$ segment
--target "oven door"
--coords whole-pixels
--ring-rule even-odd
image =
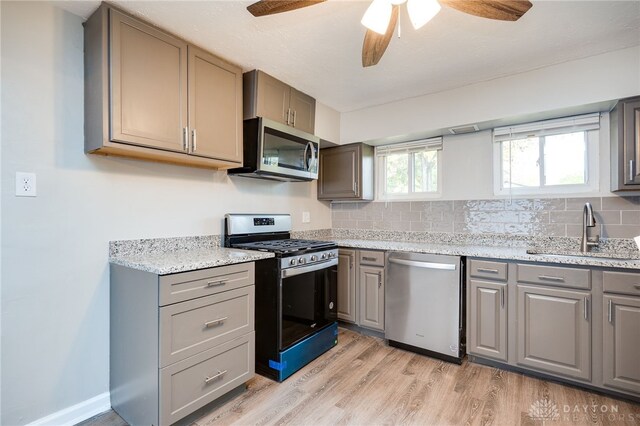
[[[312,265],[285,269],[281,271],[281,281],[282,299],[280,317],[281,322],[280,345],[279,350],[283,350],[291,346],[337,320],[337,258],[328,261]]]

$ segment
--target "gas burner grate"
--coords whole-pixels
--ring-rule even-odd
[[[248,249],[282,253],[294,252],[301,250],[317,249],[327,247],[332,247],[335,245],[333,242],[325,241],[290,239],[284,239],[282,240],[260,241],[256,242],[233,245],[234,247]]]

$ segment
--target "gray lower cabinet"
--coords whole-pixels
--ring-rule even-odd
[[[353,323],[359,326],[378,331],[384,331],[385,258],[385,252],[381,251],[344,249],[340,249],[338,269],[338,318],[343,321]]]
[[[163,425],[172,424],[246,382],[254,376],[255,362],[254,303],[254,263],[239,264],[162,276],[117,265],[111,265],[110,348],[110,386],[112,407],[128,424]]]
[[[603,356],[603,381],[605,386],[633,393],[640,395],[640,273],[604,272],[603,279],[604,294],[603,299],[603,340],[602,344]]]
[[[518,284],[517,289],[517,363],[522,366],[538,369],[573,378],[584,380],[591,380],[591,316],[589,311],[591,296],[590,292],[523,285]]]
[[[355,258],[356,254],[356,250],[340,249],[339,252],[338,275],[337,292],[338,290],[337,313],[339,320],[355,323],[357,319],[356,304],[357,295],[356,284]]]
[[[384,268],[376,266],[366,266],[360,265],[359,270],[360,304],[359,310],[360,316],[359,324],[364,327],[370,328],[375,330],[384,331]]]
[[[470,328],[468,332],[469,337],[468,352],[507,362],[507,308],[506,304],[507,296],[507,283],[483,281],[471,279],[469,283],[469,320]]]

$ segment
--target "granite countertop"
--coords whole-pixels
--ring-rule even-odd
[[[111,255],[109,259],[110,263],[161,275],[184,272],[208,268],[260,260],[274,257],[273,253],[215,247],[198,247],[184,249],[152,252],[144,251]]]
[[[487,258],[551,263],[597,267],[636,269],[640,270],[640,259],[622,259],[599,257],[597,253],[582,255],[545,254],[528,254],[526,247],[504,247],[473,245],[455,245],[412,242],[377,240],[353,239],[339,239],[332,238],[340,247],[392,251],[410,252]]]

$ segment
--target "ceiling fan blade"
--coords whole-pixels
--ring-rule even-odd
[[[327,0],[261,0],[248,6],[247,9],[251,14],[257,17],[275,14],[294,10],[314,5],[325,1]]]
[[[527,0],[440,0],[441,3],[465,13],[474,15],[485,18],[508,21],[516,21],[521,17],[532,7],[532,3]]]
[[[394,5],[388,26],[385,34],[380,34],[371,30],[367,30],[363,43],[362,54],[362,66],[367,67],[375,65],[378,63],[385,52],[389,44],[397,23],[398,17],[399,7]]]

